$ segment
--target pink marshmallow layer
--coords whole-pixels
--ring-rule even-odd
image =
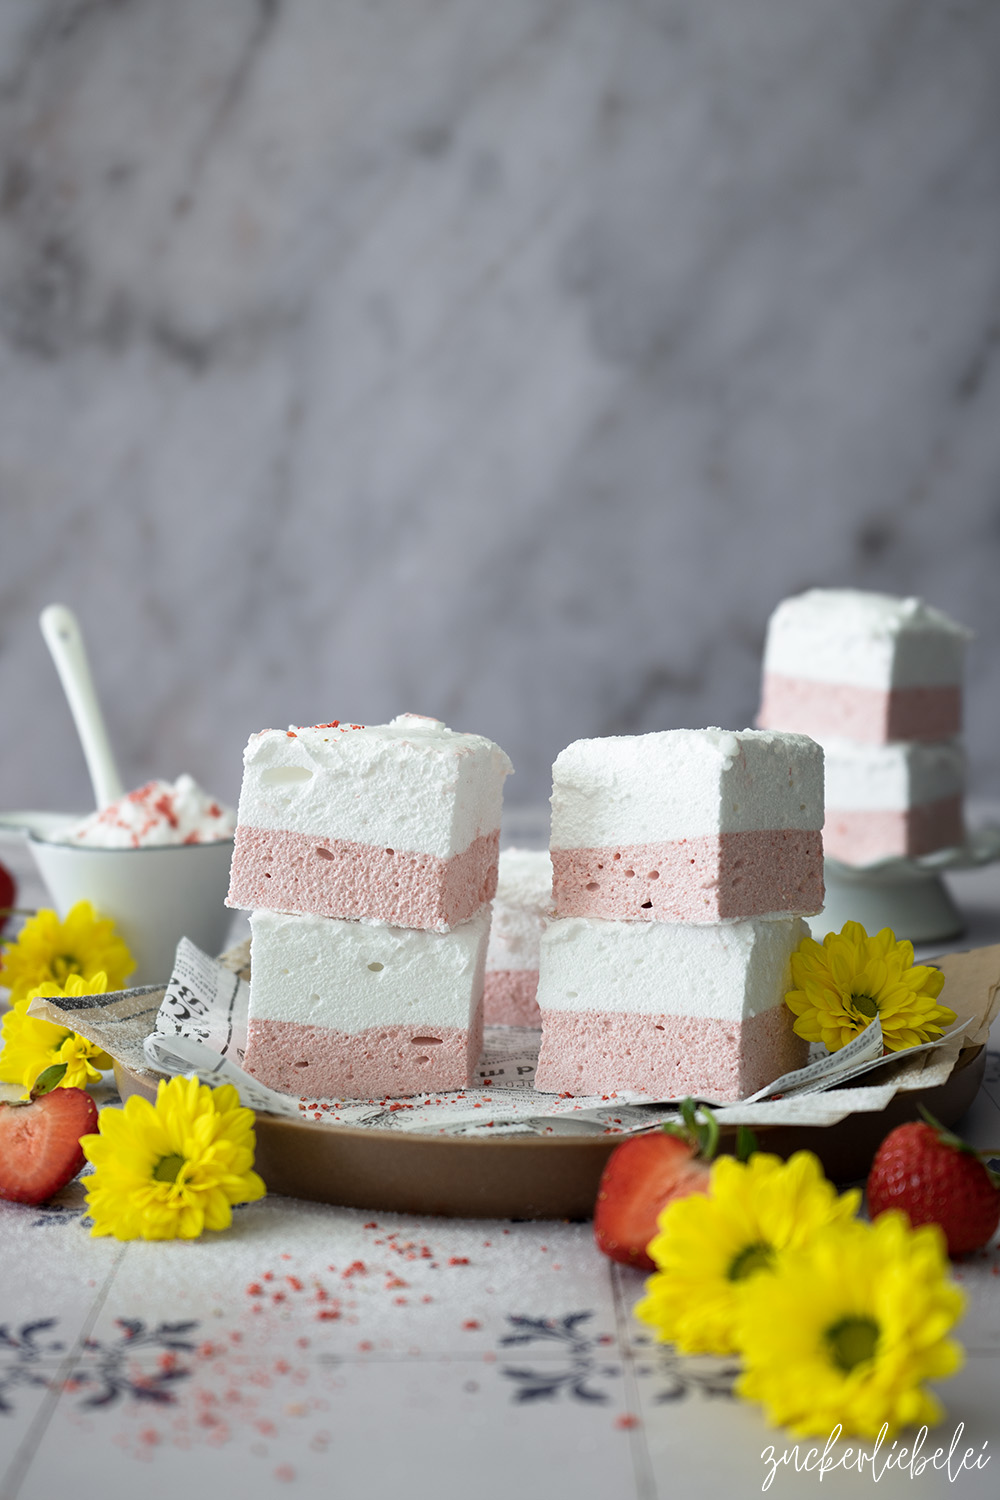
[[[830,857],[851,865],[862,865],[887,857],[914,857],[963,843],[965,835],[961,796],[955,796],[901,810],[847,811],[827,810],[823,835],[825,852]]]
[[[558,917],[581,916],[614,920],[713,923],[727,919],[745,919],[766,914],[805,914],[821,910],[824,896],[821,833],[801,830],[767,830],[732,833],[653,843],[589,849],[551,849],[554,906]]]
[[[372,1026],[355,1035],[327,1027],[276,1020],[250,1018],[244,1068],[269,1088],[298,1097],[374,1099],[465,1088],[471,1085],[482,1049],[483,1009],[479,1005],[471,1027]]]
[[[545,1011],[535,1088],[542,1092],[583,1095],[606,1094],[625,1089],[641,1092],[657,1099],[679,1099],[691,1094],[730,1102],[744,1098],[785,1073],[806,1065],[809,1045],[792,1031],[793,1017],[783,1004],[739,1022],[679,1015]]]
[[[961,731],[962,710],[960,685],[913,687],[881,690],[764,673],[762,699],[757,726],[816,736],[839,736],[870,744],[881,744],[898,740],[938,740],[952,737]]]
[[[538,970],[499,970],[486,973],[484,989],[484,1020],[486,1025],[506,1025],[538,1028],[541,1024],[541,1015],[537,1002]]]
[[[241,825],[237,827],[227,905],[246,910],[267,909],[348,919],[379,920],[396,926],[445,932],[475,914],[496,892],[499,831],[478,837],[464,851],[448,858],[287,831],[263,830]]]

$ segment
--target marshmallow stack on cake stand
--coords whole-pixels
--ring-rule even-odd
[[[496,745],[480,736],[456,733],[434,719],[406,714],[383,726],[332,724],[254,734],[246,748],[228,904],[251,912],[251,987],[246,1070],[270,1087],[300,1096],[365,1098],[468,1087],[482,1047],[484,968],[496,874],[503,783],[511,763]]]
[[[542,937],[538,994],[543,1030],[536,1085],[542,1091],[600,1095],[628,1089],[662,1100],[693,1094],[725,1101],[742,1098],[805,1061],[806,1050],[782,1001],[790,983],[790,958],[806,930],[800,918],[822,907],[822,749],[803,735],[707,729],[577,741],[559,755],[553,769],[551,849],[555,916]]]
[[[826,909],[812,930],[819,937],[853,917],[875,930],[887,925],[912,940],[937,940],[961,932],[962,921],[939,877],[939,869],[982,862],[973,846],[966,847],[963,811],[965,760],[961,738],[963,666],[968,632],[939,611],[916,600],[850,589],[815,589],[781,602],[768,623],[759,725],[806,733],[824,745],[826,770]]]

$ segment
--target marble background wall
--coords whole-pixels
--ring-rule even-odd
[[[968,724],[975,791],[1000,794],[1000,6],[989,0],[179,0],[0,0],[0,805],[87,808],[84,766],[35,619],[44,603],[62,599],[81,614],[126,781],[190,769],[220,795],[235,797],[246,734],[267,725],[423,711],[496,737],[516,761],[512,800],[543,800],[554,753],[576,736],[751,720],[765,620],[779,597],[820,582],[920,593],[974,628]]]

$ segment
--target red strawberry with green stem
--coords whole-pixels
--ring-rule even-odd
[[[1000,1222],[1000,1189],[997,1178],[985,1165],[986,1158],[1000,1153],[975,1151],[923,1109],[924,1121],[906,1123],[891,1131],[877,1151],[867,1181],[868,1210],[872,1220],[891,1207],[903,1210],[913,1226],[937,1222],[945,1233],[949,1256],[961,1256],[988,1243]]]
[[[49,1198],[80,1172],[85,1160],[80,1144],[81,1136],[97,1131],[98,1110],[91,1096],[83,1089],[55,1087],[50,1093],[34,1092],[30,1100],[0,1103],[0,1199],[36,1205]]]
[[[600,1250],[614,1260],[646,1270],[656,1269],[646,1250],[657,1231],[657,1218],[669,1201],[697,1192],[708,1193],[710,1165],[718,1146],[719,1128],[712,1112],[706,1108],[697,1111],[693,1099],[687,1098],[680,1107],[682,1123],[671,1123],[653,1132],[631,1137],[618,1146],[609,1158],[600,1181],[594,1213],[594,1237]],[[742,1132],[737,1147],[743,1160],[755,1146],[749,1131]]]

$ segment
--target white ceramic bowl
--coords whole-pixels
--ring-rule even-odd
[[[184,935],[212,956],[223,950],[234,913],[224,905],[234,841],[230,840],[199,844],[117,849],[96,848],[52,842],[29,833],[28,844],[40,874],[61,917],[78,901],[89,900],[99,915],[112,918],[137,962],[130,984],[164,984],[170,979],[177,942]]]

